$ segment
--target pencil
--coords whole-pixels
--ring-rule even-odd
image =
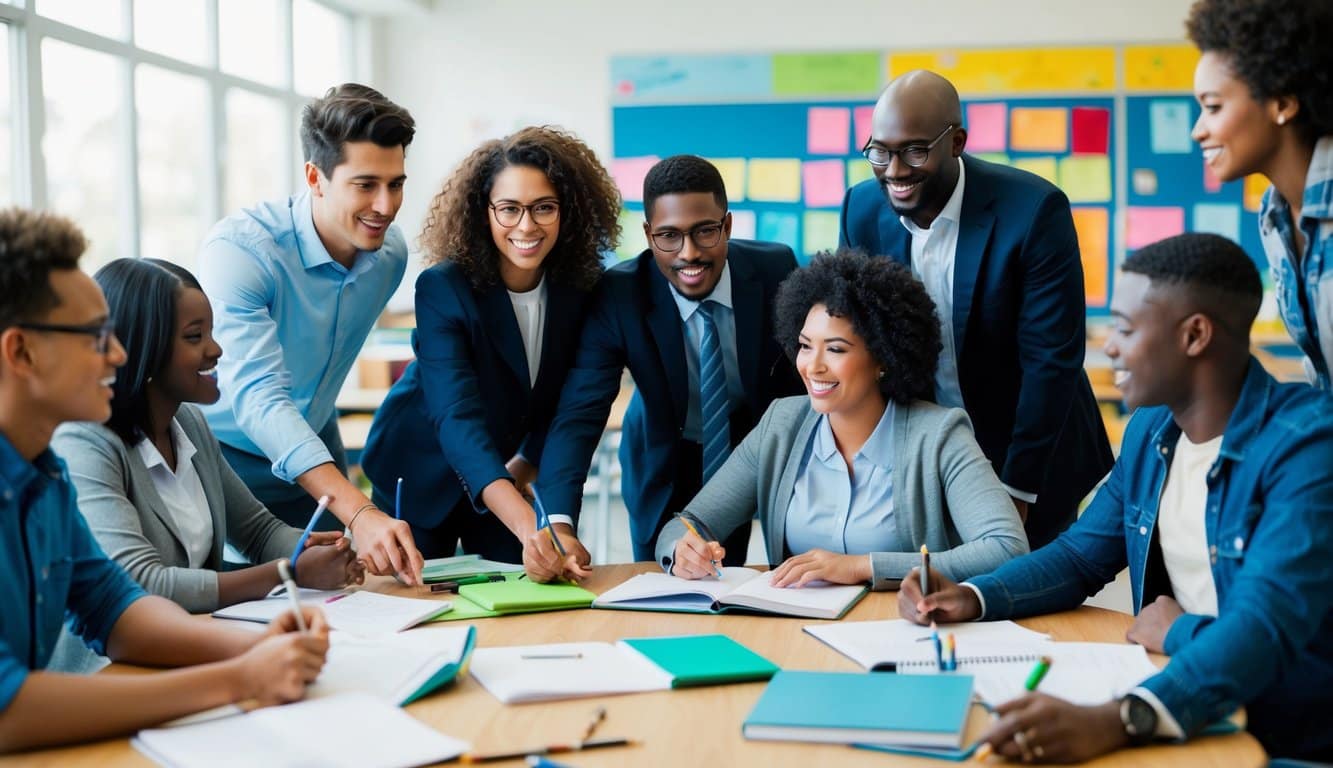
[[[688,530],[707,544],[709,540],[702,535],[690,518],[682,514],[678,514],[677,516]],[[710,563],[713,567],[717,578],[722,579],[722,573],[716,559],[710,558]]]

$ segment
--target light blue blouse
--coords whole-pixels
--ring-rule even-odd
[[[805,450],[787,511],[785,536],[789,551],[798,554],[817,548],[843,554],[863,554],[879,551],[904,551],[912,548],[910,542],[900,542],[894,522],[892,469],[893,465],[892,434],[894,404],[890,402],[875,429],[853,459],[853,474],[849,477],[846,463],[837,448],[827,414],[820,416]]]

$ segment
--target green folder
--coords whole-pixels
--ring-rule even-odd
[[[628,639],[621,641],[673,676],[672,687],[676,688],[767,680],[779,671],[779,667],[728,636],[716,634],[706,635]]]
[[[509,573],[505,581],[474,584],[461,586],[457,595],[451,597],[453,609],[434,617],[430,621],[448,621],[471,620],[514,614],[550,611],[589,607],[596,595],[576,585],[560,583],[544,584],[534,582],[517,573]]]

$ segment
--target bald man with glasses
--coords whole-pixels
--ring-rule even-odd
[[[979,443],[1025,519],[1025,527],[1033,550],[1050,541],[1074,520],[1080,500],[1107,474],[1114,460],[1091,388],[1084,370],[1086,305],[1082,267],[1068,198],[1056,187],[1036,175],[964,155],[967,135],[958,94],[950,82],[933,72],[914,70],[888,84],[874,108],[871,136],[862,150],[875,177],[854,187],[845,195],[841,215],[841,244],[892,258],[912,268],[934,300],[941,321],[943,350],[936,376],[936,401],[967,410]]]

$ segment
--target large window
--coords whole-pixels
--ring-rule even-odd
[[[297,121],[304,102],[355,75],[353,18],[322,0],[27,0],[25,4],[0,0],[0,205],[17,204],[56,211],[74,219],[89,237],[90,251],[83,264],[89,271],[120,256],[165,258],[193,268],[202,237],[216,220],[242,207],[292,193],[300,177]]]

